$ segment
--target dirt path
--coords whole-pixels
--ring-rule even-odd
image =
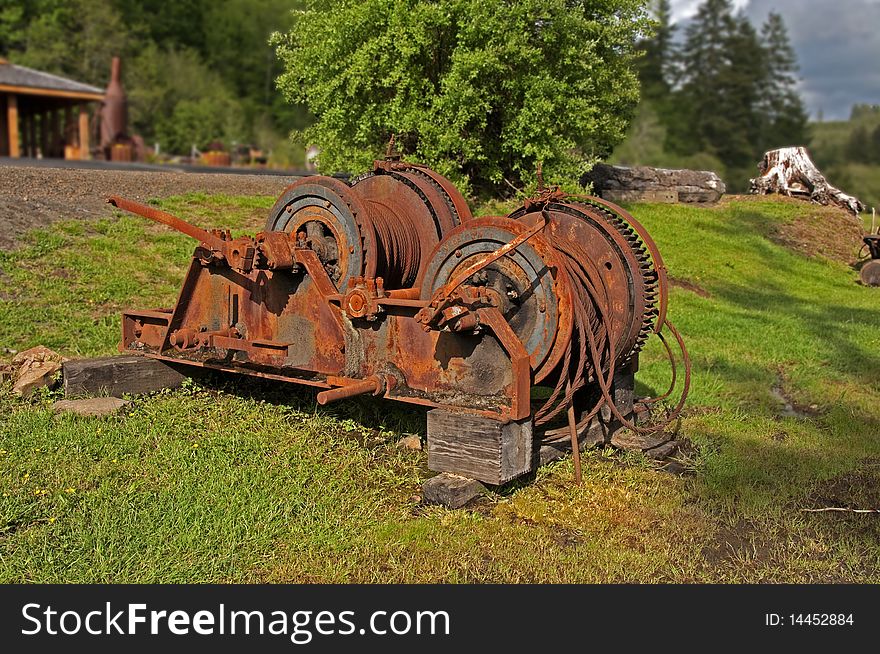
[[[59,219],[107,215],[112,210],[106,203],[107,195],[116,194],[141,202],[151,199],[193,192],[234,195],[265,195],[274,197],[297,178],[289,176],[102,170],[34,167],[0,166],[0,249],[9,249],[15,246],[19,238],[30,229],[47,225]]]

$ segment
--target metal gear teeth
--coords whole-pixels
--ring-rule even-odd
[[[654,326],[659,312],[657,305],[659,297],[659,276],[643,241],[638,234],[625,219],[601,204],[584,199],[583,203],[600,212],[613,227],[622,235],[629,245],[638,262],[645,285],[644,297],[645,303],[644,317],[632,350],[623,357],[623,361],[629,361],[635,353],[641,350],[654,330]]]
[[[441,197],[443,197],[449,209],[451,214],[454,218],[456,225],[461,224],[461,218],[459,215],[451,198],[444,188],[431,177],[418,168],[414,167],[407,167],[402,172],[413,174],[425,180],[440,193]]]

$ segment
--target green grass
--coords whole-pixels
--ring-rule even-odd
[[[797,219],[809,206],[793,201],[730,200],[715,209],[643,204],[632,208],[662,248],[671,276],[698,286],[702,294],[676,286],[670,294],[670,316],[684,334],[694,361],[693,390],[679,436],[693,444],[681,458],[686,475],[664,473],[639,456],[592,450],[584,459],[585,484],[573,487],[568,459],[540,469],[533,480],[512,485],[465,511],[419,505],[419,484],[429,475],[423,454],[395,446],[401,432],[424,432],[424,411],[365,398],[318,409],[312,391],[271,383],[217,379],[135,400],[123,416],[94,419],[51,414],[51,392],[21,401],[0,390],[0,582],[185,582],[260,581],[525,582],[880,581],[880,516],[803,513],[802,508],[831,505],[880,508],[880,291],[858,286],[856,272],[831,260],[805,258],[768,240],[772,225]],[[120,215],[103,221],[68,221],[30,235],[22,249],[0,254],[0,347],[20,349],[42,342],[69,356],[111,353],[118,339],[120,308],[172,306],[193,246],[192,240]],[[161,202],[162,207],[203,225],[259,230],[270,199],[188,196]],[[668,373],[656,342],[643,355],[638,387],[645,393],[665,389]],[[798,407],[814,406],[812,418],[781,418],[772,387],[779,385]]]

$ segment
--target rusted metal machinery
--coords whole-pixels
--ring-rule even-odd
[[[860,272],[860,276],[862,283],[868,286],[880,286],[880,233],[875,234],[870,234],[863,237],[864,244],[863,248],[868,249],[869,259],[862,266]]]
[[[543,190],[507,216],[473,217],[463,197],[448,180],[428,168],[389,157],[350,183],[319,175],[299,180],[284,191],[270,211],[265,230],[254,237],[233,238],[228,231],[205,231],[156,209],[112,196],[111,204],[175,228],[199,241],[175,308],[124,313],[121,349],[177,362],[316,386],[319,405],[365,393],[428,407],[428,467],[500,485],[535,468],[539,443],[583,439],[596,420],[615,420],[635,430],[660,428],[633,425],[632,404],[616,400],[615,385],[623,372],[632,377],[643,343],[667,324],[682,350],[686,369],[684,391],[672,413],[680,411],[689,382],[689,364],[682,340],[666,319],[666,273],[659,251],[643,227],[621,208],[593,197],[568,197],[557,188]]]

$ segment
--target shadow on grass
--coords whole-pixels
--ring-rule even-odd
[[[318,390],[304,385],[217,371],[210,371],[198,378],[198,383],[207,389],[224,392],[241,398],[265,402],[279,406],[285,406],[302,413],[314,414],[343,421],[352,420],[365,429],[378,432],[411,433],[424,436],[426,431],[426,409],[420,406],[406,404],[369,396],[361,396],[324,406],[318,405],[315,398]]]

